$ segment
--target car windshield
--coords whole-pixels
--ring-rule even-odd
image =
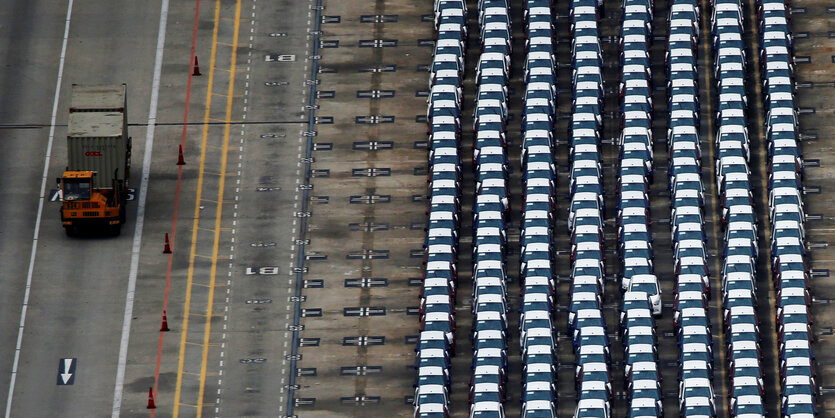
[[[598,209],[597,200],[576,200],[572,202],[572,209],[576,211],[580,209]]]
[[[712,412],[709,406],[705,405],[706,406],[685,406],[685,416],[713,416]]]
[[[650,254],[648,249],[628,249],[624,251],[624,258],[638,258],[651,259]]]
[[[754,332],[733,332],[731,335],[731,341],[758,341],[758,334]]]
[[[734,415],[752,414],[756,415],[765,416],[765,411],[762,405],[758,405],[739,405],[735,408]]]
[[[601,389],[593,389],[591,390],[582,390],[580,394],[580,399],[597,399],[608,400],[608,391]]]
[[[625,323],[627,331],[632,327],[643,326],[652,327],[653,323],[652,319],[647,317],[640,317],[636,318],[628,318]]]
[[[526,391],[525,396],[527,401],[552,401],[552,395],[550,391],[546,390],[536,390],[534,391]]]
[[[608,416],[602,408],[598,409],[599,408],[580,408],[577,412],[576,417],[589,418],[604,417]]]
[[[627,357],[626,362],[628,364],[632,364],[640,362],[655,362],[656,360],[654,353],[640,353],[636,354],[631,354]]]
[[[579,260],[586,260],[588,259],[601,260],[602,258],[601,252],[598,250],[583,250],[577,252],[576,258]]]
[[[583,301],[572,301],[570,307],[570,312],[576,312],[582,309],[599,309],[598,303],[594,300],[585,300]]]
[[[792,403],[787,406],[786,414],[787,416],[795,414],[814,414],[815,410],[814,405],[810,403]]]
[[[797,313],[795,314],[784,314],[782,320],[784,324],[794,323],[805,324],[809,323],[807,314],[801,313]]]
[[[471,415],[474,417],[494,418],[498,418],[501,416],[498,412],[494,411],[476,411]]]
[[[632,382],[643,380],[658,380],[658,376],[656,372],[652,370],[642,370],[638,371],[634,371],[632,374]]]
[[[733,388],[733,396],[742,396],[749,395],[760,396],[759,389],[756,385],[748,385],[744,386],[737,386]]]
[[[444,394],[420,394],[417,399],[416,405],[428,404],[445,403],[446,401]]]
[[[536,328],[550,328],[551,324],[550,320],[546,319],[525,319],[523,325],[523,330],[531,329]]]
[[[628,417],[633,417],[637,418],[642,417],[653,417],[658,416],[658,412],[660,412],[653,407],[646,407],[636,408],[632,407],[630,410]]]
[[[784,296],[779,299],[780,306],[801,305],[806,303],[805,296]]]
[[[732,264],[726,264],[726,273],[736,272],[753,273],[750,263],[736,263]]]
[[[784,228],[782,229],[777,229],[774,233],[775,237],[780,238],[788,237],[791,238],[798,238],[798,239],[802,238],[801,234],[799,229],[795,228]]]
[[[91,184],[89,180],[64,180],[63,200],[89,200],[91,195]]]
[[[786,385],[785,387],[784,396],[796,395],[799,394],[812,395],[813,391],[812,387],[808,384],[800,384],[796,385]]]
[[[590,346],[595,345],[604,346],[608,345],[605,335],[593,335],[589,336],[585,335],[580,338],[580,346]]]
[[[698,257],[705,258],[704,250],[700,247],[696,248],[689,248],[681,249],[679,252],[679,257]]]
[[[637,389],[632,392],[633,399],[644,399],[649,398],[655,400],[660,400],[660,395],[657,389],[652,388],[650,389]],[[656,414],[652,414],[653,416]]]
[[[811,353],[809,349],[800,349],[796,348],[794,349],[790,349],[785,351],[785,353],[784,357],[787,358],[801,357],[802,358],[811,358]]]
[[[786,368],[786,376],[811,376],[812,374],[811,368],[808,366],[794,366]]]
[[[572,274],[574,276],[592,276],[601,277],[602,275],[600,269],[595,267],[581,267],[579,268],[575,268]]]
[[[606,362],[605,354],[600,353],[593,354],[583,354],[579,356],[578,361],[579,365],[590,363],[601,362]]]
[[[727,250],[727,255],[730,256],[738,255],[749,256],[753,257],[755,255],[752,247],[745,247],[741,246],[739,247],[732,247]]]
[[[689,316],[684,316],[682,319],[682,326],[697,326],[705,328],[709,327],[709,322],[706,316],[698,316],[693,315]]]
[[[709,353],[703,352],[693,352],[689,353],[683,353],[681,357],[682,357],[682,361],[695,360],[701,361],[712,362],[712,358],[710,357]]]
[[[526,382],[552,382],[553,377],[550,373],[544,372],[528,372],[526,375]]]
[[[706,398],[710,398],[712,397],[708,388],[706,387],[689,387],[685,389],[684,398],[699,397]]]
[[[646,232],[627,232],[623,234],[624,239],[622,240],[624,241],[628,241],[635,240],[649,242],[649,238],[650,238],[649,234]]]
[[[501,394],[497,391],[494,392],[476,391],[473,398],[473,403],[485,401],[492,402],[501,402]]]
[[[631,286],[631,291],[641,292],[645,292],[649,295],[654,295],[658,293],[658,289],[655,283],[636,283]]]
[[[624,268],[624,277],[631,277],[635,275],[646,274],[652,274],[649,266],[630,266]]]
[[[709,378],[710,374],[709,370],[703,368],[694,369],[684,370],[682,373],[682,379],[693,378]]]

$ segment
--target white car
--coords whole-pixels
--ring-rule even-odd
[[[703,308],[687,308],[675,312],[674,317],[674,324],[676,328],[681,327],[685,318],[705,318],[702,322],[706,322],[707,318],[707,311]]]
[[[628,284],[627,291],[631,292],[633,291],[646,292],[649,298],[653,313],[654,316],[661,316],[662,312],[661,294],[661,290],[656,276],[652,275],[637,275],[632,278]]]
[[[481,401],[472,404],[470,408],[470,418],[483,417],[495,417],[504,418],[505,416],[503,406],[501,402]]]
[[[594,417],[603,417],[607,418],[610,417],[610,406],[606,401],[599,399],[583,399],[578,402],[574,416],[575,418]]]
[[[766,409],[761,395],[745,395],[744,396],[734,397],[729,400],[729,406],[732,416],[739,418],[747,418],[766,417]]]
[[[685,416],[693,418],[711,418],[715,416],[715,407],[713,399],[696,397],[692,397],[680,402],[680,410]]]
[[[684,404],[688,399],[695,398],[706,398],[710,400],[711,405],[713,405],[714,393],[711,381],[705,378],[691,378],[687,379],[683,379],[679,385],[679,400],[680,408],[684,406]]]
[[[535,400],[533,401],[527,401],[522,403],[521,418],[533,417],[551,417],[556,418],[557,416],[554,402],[542,400]]]
[[[572,222],[569,226],[572,232],[577,225],[592,225],[598,227],[601,231],[603,228],[603,224],[602,211],[599,209],[578,209]]]
[[[605,290],[603,279],[602,277],[590,275],[583,275],[579,276],[572,277],[572,286],[585,285],[597,285],[598,293],[602,299],[604,295],[604,288]]]

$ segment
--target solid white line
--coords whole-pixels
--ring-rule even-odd
[[[69,0],[65,20],[65,25],[54,97],[48,140],[42,175],[38,208],[36,215],[32,246],[20,318],[19,326],[6,406],[5,417],[10,418],[11,409],[16,379],[16,375],[18,371],[25,322],[33,276],[40,228],[40,223],[46,198],[45,194],[49,165],[54,138],[59,99],[68,40],[72,9],[74,0]]]
[[[118,418],[120,414],[124,387],[125,372],[130,333],[139,263],[146,202],[154,138],[159,92],[169,4],[169,0],[162,0],[161,4],[157,43],[147,127],[141,179],[137,201],[137,211],[135,228],[131,253],[131,261],[122,330],[113,400],[112,413],[112,418]]]

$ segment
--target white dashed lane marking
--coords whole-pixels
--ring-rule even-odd
[[[242,120],[247,120],[249,97],[249,82],[251,70],[253,43],[253,35],[249,39],[246,69],[242,111]],[[227,331],[229,320],[228,314],[231,297],[233,263],[229,262],[227,276],[228,276],[223,319],[222,330]],[[242,125],[240,132],[240,145],[238,148],[238,165],[236,184],[239,186],[241,182],[240,178],[242,174],[242,164],[244,149],[246,129],[246,125]],[[222,338],[218,372],[219,377],[223,375],[227,334],[223,331]],[[223,389],[222,386],[222,379],[218,379],[218,383],[217,396],[215,406],[215,417],[220,416]],[[256,4],[256,0],[252,0],[252,18],[250,22],[250,32],[253,33],[255,29]],[[238,203],[234,203],[234,208],[232,225],[237,227],[238,209]],[[234,202],[240,201],[240,187],[236,187],[235,191]],[[235,246],[231,244],[229,257],[230,260],[234,259],[235,253]],[[236,228],[232,228],[231,243],[234,244],[236,240]]]

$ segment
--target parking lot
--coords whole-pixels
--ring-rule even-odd
[[[305,283],[295,397],[298,413],[324,416],[336,412],[372,416],[385,408],[386,414],[411,414],[414,377],[414,345],[418,334],[417,297],[421,283],[426,202],[425,99],[432,38],[431,8],[380,1],[359,7],[325,3],[322,30],[320,84],[313,158],[309,242],[305,244]],[[821,0],[800,0],[792,3],[792,15],[803,16],[803,29],[795,28],[796,96],[805,161],[804,197],[807,219],[807,264],[811,269],[818,375],[818,411],[825,417],[835,384],[826,372],[835,366],[835,360],[822,348],[833,335],[827,279],[832,258],[828,244],[835,222],[824,182],[831,174],[826,162],[832,149],[833,73],[832,39],[826,29],[833,16]],[[670,192],[665,177],[669,161],[665,148],[667,104],[664,59],[668,10],[664,1],[654,5],[654,43],[648,51],[652,60],[655,175],[650,190],[654,269],[661,287],[663,315],[655,321],[664,413],[678,416],[679,350],[673,319],[675,270],[670,229]],[[618,60],[621,13],[617,2],[608,1],[599,22],[605,97],[601,143],[605,196],[606,286],[602,308],[611,344],[612,416],[622,416],[629,407],[623,373],[624,359],[618,326],[621,300],[616,221],[619,136]],[[554,237],[557,282],[555,326],[558,343],[558,414],[565,417],[575,412],[575,359],[567,327],[571,266],[567,216],[570,199],[568,130],[572,105],[571,56],[568,1],[555,3],[558,108],[555,124],[557,183]],[[452,359],[450,413],[464,417],[469,409],[472,345],[468,334],[472,324],[472,209],[476,197],[471,126],[476,94],[475,67],[479,56],[478,3],[471,1],[461,120],[461,216],[455,339],[457,355]],[[701,111],[702,183],[705,190],[704,220],[713,292],[707,310],[712,326],[714,361],[713,386],[717,416],[728,415],[728,377],[721,297],[724,236],[715,167],[716,101],[709,17],[702,16],[698,61]],[[519,234],[523,201],[520,152],[524,56],[524,27],[521,8],[511,6],[514,49],[509,87],[507,126],[510,210],[507,220],[508,326],[510,331],[506,415],[517,417],[522,384],[518,328],[520,301]],[[763,404],[770,415],[779,415],[781,398],[774,284],[771,277],[766,148],[764,144],[762,93],[756,81],[749,83],[748,125],[751,138],[751,182],[759,226],[757,292],[764,387]],[[758,33],[754,1],[743,3],[749,68],[757,67],[755,43]]]

